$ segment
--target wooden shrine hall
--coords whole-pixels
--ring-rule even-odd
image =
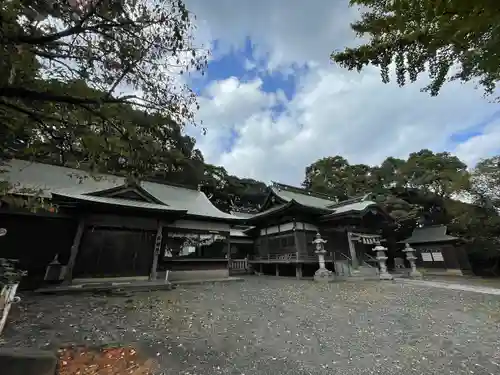
[[[151,280],[164,279],[169,270],[169,280],[220,278],[228,277],[232,263],[232,255],[243,258],[252,250],[253,242],[242,230],[244,218],[223,212],[216,208],[204,193],[195,189],[142,180],[139,184],[128,184],[123,177],[111,175],[91,175],[81,170],[21,160],[9,160],[5,166],[5,172],[1,175],[12,185],[9,195],[27,200],[36,197],[57,207],[56,212],[35,215],[39,224],[50,230],[46,223],[54,218],[66,223],[65,232],[56,234],[56,240],[52,240],[42,233],[37,243],[48,243],[34,256],[30,253],[33,247],[21,229],[24,217],[19,216],[17,210],[6,202],[1,205],[2,222],[9,234],[2,243],[2,257],[19,259],[22,267],[38,273],[54,260],[62,264],[62,271],[57,280],[67,284],[114,280]],[[63,241],[57,237],[68,239]]]
[[[325,195],[278,183],[272,183],[268,197],[257,214],[225,213],[216,208],[200,190],[150,181],[130,185],[123,177],[111,175],[92,176],[81,170],[20,160],[9,160],[3,175],[12,186],[10,195],[27,199],[34,196],[41,198],[57,207],[57,212],[45,215],[57,217],[66,223],[64,235],[52,246],[44,246],[44,252],[37,253],[35,266],[33,255],[17,249],[30,247],[23,231],[16,229],[12,219],[16,214],[13,207],[2,204],[0,214],[6,218],[9,242],[16,245],[2,247],[3,256],[20,259],[27,269],[45,266],[54,261],[61,262],[62,270],[58,281],[68,284],[110,280],[164,280],[168,273],[169,280],[220,278],[228,277],[232,272],[246,271],[251,267],[256,271],[277,274],[292,274],[299,277],[305,276],[319,264],[312,242],[318,231],[326,241],[326,264],[339,275],[346,274],[349,267],[370,274],[378,272],[372,248],[383,241],[382,230],[393,221],[376,203],[365,196],[341,202]]]
[[[368,195],[339,203],[329,196],[278,183],[273,183],[268,196],[259,213],[249,217],[246,222],[252,226],[244,232],[255,240],[254,255],[250,261],[255,270],[262,273],[267,271],[279,275],[283,269],[289,274],[291,268],[298,278],[303,276],[304,271],[317,268],[317,257],[314,252],[313,240],[318,232],[327,240],[325,248],[328,252],[325,257],[328,267],[339,275],[346,274],[349,265],[365,274],[375,274],[378,270],[371,249],[384,240],[381,234],[384,227],[393,221]]]

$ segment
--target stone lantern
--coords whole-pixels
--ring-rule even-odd
[[[380,245],[375,246],[374,251],[376,251],[376,258],[379,263],[380,267],[380,279],[383,280],[393,280],[393,276],[392,275],[388,273],[388,271],[386,263],[387,259],[388,259],[385,253],[388,249]]]
[[[319,269],[315,272],[314,277],[314,281],[325,282],[329,282],[334,280],[334,276],[333,272],[326,269],[325,264],[325,260],[324,256],[326,252],[324,245],[327,241],[321,238],[320,232],[318,232],[315,239],[311,242],[315,245],[315,252],[318,256],[319,264]]]
[[[61,279],[62,281],[64,266],[59,262],[58,258],[58,254],[56,254],[54,258],[48,265],[46,269],[45,275],[43,280],[49,283],[58,283]]]
[[[415,249],[413,249],[407,242],[403,251],[406,255],[406,257],[410,264],[411,269],[410,272],[409,276],[413,278],[421,278],[422,274],[417,270],[415,260],[417,259],[415,255]]]

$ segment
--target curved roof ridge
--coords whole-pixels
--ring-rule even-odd
[[[368,193],[367,195],[362,196],[348,199],[343,201],[338,202],[328,206],[328,208],[335,209],[335,208],[344,206],[349,204],[362,202],[364,201],[368,201],[368,199],[365,199],[368,197]]]
[[[283,190],[295,192],[295,193],[307,195],[329,200],[334,201],[336,201],[336,198],[335,198],[330,195],[323,193],[318,192],[304,188],[285,184],[273,181],[271,181],[272,185],[271,188],[275,188],[280,189],[280,187],[284,187],[284,189]]]

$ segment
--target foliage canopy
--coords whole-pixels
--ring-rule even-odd
[[[113,153],[126,162],[125,169],[137,169],[139,173],[161,168],[161,164],[155,164],[157,158],[137,158],[136,152],[153,157],[162,145],[162,135],[193,121],[196,108],[196,95],[176,76],[190,70],[203,70],[206,63],[206,52],[193,46],[193,29],[192,16],[181,1],[139,0],[6,0],[0,6],[0,126],[8,147],[3,147],[3,158],[25,148],[30,155],[47,152],[47,147],[60,148],[78,162],[108,167],[109,161],[105,154]],[[151,138],[158,140],[152,148],[148,148]]]
[[[358,6],[362,9],[360,19],[350,25],[359,37],[367,38],[367,42],[357,47],[334,52],[331,56],[333,61],[350,70],[360,70],[367,65],[373,65],[380,68],[383,82],[387,83],[390,79],[390,64],[395,63],[397,83],[402,86],[408,82],[415,82],[420,74],[428,70],[431,82],[423,89],[433,95],[437,95],[447,79],[465,82],[475,80],[482,86],[487,94],[492,94],[500,77],[500,35],[499,31],[500,19],[500,2],[493,0],[480,0],[474,1],[458,0],[350,0],[351,6]]]

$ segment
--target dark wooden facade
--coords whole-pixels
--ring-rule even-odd
[[[9,210],[9,211],[0,210],[0,228],[7,228],[7,234],[0,237],[0,258],[15,259],[19,261],[18,265],[20,269],[27,271],[27,275],[21,279],[20,289],[32,290],[43,284],[46,267],[57,254],[61,263],[66,264],[70,256],[70,250],[78,224],[76,220],[70,216],[50,213],[34,213]]]

